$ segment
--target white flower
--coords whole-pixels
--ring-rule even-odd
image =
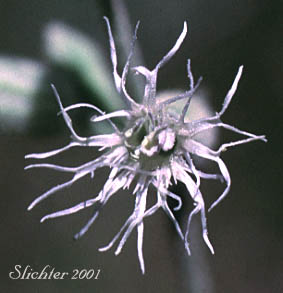
[[[185,118],[192,96],[198,87],[201,79],[195,84],[188,59],[187,68],[190,85],[190,89],[182,94],[160,102],[156,97],[156,85],[158,70],[169,61],[179,48],[187,34],[187,25],[185,21],[183,30],[172,49],[162,59],[152,71],[141,65],[133,68],[136,74],[142,74],[146,79],[142,105],[135,102],[129,95],[125,86],[127,76],[136,38],[138,23],[135,30],[130,53],[125,65],[121,77],[117,71],[117,59],[115,46],[109,22],[105,17],[108,29],[115,85],[117,90],[128,106],[126,110],[121,110],[106,114],[93,105],[81,103],[63,108],[58,92],[52,84],[53,90],[58,101],[61,113],[72,135],[70,143],[62,148],[41,154],[28,154],[26,158],[42,159],[56,155],[75,146],[92,147],[100,147],[100,151],[104,151],[101,156],[78,167],[67,167],[50,164],[30,164],[26,169],[37,167],[49,168],[65,172],[73,173],[72,179],[52,188],[34,200],[27,209],[29,210],[52,194],[70,185],[82,177],[89,174],[93,176],[95,170],[106,166],[111,169],[110,175],[100,193],[95,197],[71,207],[45,216],[41,221],[74,213],[91,206],[96,205],[94,215],[75,237],[79,238],[86,232],[98,216],[101,209],[111,197],[120,189],[129,188],[135,177],[137,183],[133,191],[136,197],[134,210],[120,230],[110,243],[99,250],[104,251],[110,249],[124,232],[114,254],[119,254],[133,229],[138,228],[137,247],[141,271],[145,271],[142,248],[143,242],[144,218],[152,215],[161,207],[172,221],[189,255],[190,253],[188,239],[191,219],[195,214],[200,213],[201,219],[203,238],[211,253],[215,253],[208,237],[205,204],[200,188],[201,178],[225,181],[226,187],[224,191],[208,210],[214,208],[229,192],[231,181],[228,169],[220,157],[221,153],[229,147],[257,140],[267,141],[264,136],[259,136],[240,130],[221,121],[221,117],[229,105],[236,90],[244,66],[240,67],[231,88],[226,95],[221,111],[210,117],[188,122]],[[87,107],[99,112],[100,116],[92,117],[93,122],[107,120],[113,128],[113,133],[88,137],[81,137],[74,131],[68,111],[81,107]],[[176,185],[178,181],[183,182],[196,205],[189,215],[185,236],[182,231],[167,203],[168,196],[174,199],[179,203],[173,210],[180,210],[182,203],[181,197],[168,190],[173,181]],[[233,142],[223,144],[217,151],[213,150],[194,139],[201,132],[216,127],[222,127],[245,136],[246,138]],[[216,162],[221,174],[208,174],[196,169],[191,154]],[[147,209],[146,204],[149,185],[155,186],[157,197],[156,204]],[[182,112],[178,115],[170,110],[170,106],[173,102],[184,100],[184,106]],[[126,126],[121,130],[110,120],[115,117],[124,117]]]

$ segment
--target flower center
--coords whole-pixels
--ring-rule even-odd
[[[151,157],[156,154],[169,152],[173,149],[175,144],[176,138],[175,132],[170,128],[166,128],[161,130],[151,132],[149,135],[145,136],[141,143],[141,145],[140,149],[142,153],[149,157]]]

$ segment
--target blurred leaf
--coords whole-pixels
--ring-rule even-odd
[[[29,124],[31,115],[34,107],[34,98],[40,87],[41,82],[47,69],[42,64],[25,58],[0,56],[0,124],[1,130],[6,132],[10,131],[14,131],[18,132],[26,130]]]
[[[103,104],[108,111],[123,108],[123,103],[119,96],[114,89],[114,81],[109,69],[104,62],[105,58],[97,44],[81,33],[61,23],[50,23],[46,28],[44,32],[44,46],[47,55],[53,63],[64,67],[77,73],[79,78],[81,78],[84,85],[88,87],[96,98],[99,99],[99,104]]]

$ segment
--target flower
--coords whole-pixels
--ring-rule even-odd
[[[95,170],[105,166],[111,169],[110,175],[99,194],[95,197],[71,207],[45,216],[41,221],[71,214],[95,205],[95,211],[92,217],[74,238],[79,238],[88,230],[98,216],[101,209],[118,190],[129,188],[135,178],[136,184],[132,193],[136,196],[134,210],[120,230],[109,244],[98,250],[105,251],[111,248],[124,232],[114,254],[119,254],[133,229],[137,228],[137,245],[138,255],[141,271],[145,273],[145,268],[142,249],[143,244],[144,218],[152,215],[161,207],[175,225],[176,230],[184,244],[188,254],[190,254],[188,238],[191,219],[196,214],[200,212],[203,238],[212,254],[215,253],[208,237],[205,204],[200,188],[201,179],[211,179],[225,181],[226,187],[224,191],[208,210],[209,211],[225,198],[231,186],[231,179],[227,168],[220,156],[223,151],[230,147],[256,140],[266,141],[265,136],[257,136],[222,122],[221,117],[227,109],[236,90],[244,67],[240,67],[231,88],[226,95],[221,111],[213,116],[192,121],[186,121],[186,114],[192,97],[201,82],[201,77],[195,85],[189,59],[187,63],[187,70],[191,88],[183,94],[161,101],[156,97],[156,86],[158,70],[167,63],[177,51],[185,38],[187,31],[186,21],[181,34],[172,48],[152,70],[142,66],[132,68],[135,73],[144,76],[145,82],[144,96],[141,105],[131,98],[126,89],[126,80],[137,34],[138,24],[135,29],[130,52],[121,76],[117,70],[117,61],[116,50],[109,21],[105,16],[110,42],[110,49],[115,85],[117,90],[127,105],[127,109],[121,110],[106,114],[94,105],[82,103],[64,107],[54,84],[52,87],[65,122],[71,133],[71,142],[60,149],[38,154],[29,154],[25,158],[44,159],[56,155],[73,147],[79,146],[86,147],[100,147],[101,156],[78,167],[68,167],[51,164],[30,164],[26,169],[38,167],[49,168],[60,171],[73,173],[72,179],[52,188],[34,200],[27,209],[30,210],[40,202],[56,192],[71,185],[76,181],[89,174],[93,176]],[[79,136],[74,129],[68,112],[74,108],[87,107],[96,111],[101,115],[92,117],[92,122],[107,120],[113,128],[113,133],[84,137]],[[167,202],[168,197],[175,199],[178,204],[173,210],[180,210],[182,203],[181,197],[170,191],[169,187],[174,181],[176,185],[178,181],[185,185],[196,206],[189,214],[186,231],[184,235]],[[237,141],[223,144],[216,152],[195,139],[198,133],[217,127],[222,127],[247,137]],[[196,168],[192,155],[207,159],[217,163],[221,174],[208,174]],[[153,206],[147,209],[146,205],[149,185],[156,187],[157,201]],[[181,113],[177,114],[170,110],[170,105],[181,100],[185,102]],[[121,131],[111,119],[117,117],[125,119],[125,126]]]

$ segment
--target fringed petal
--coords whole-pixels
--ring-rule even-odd
[[[54,156],[71,148],[76,146],[80,146],[81,144],[78,142],[70,142],[69,144],[63,147],[52,151],[41,153],[36,153],[25,155],[25,159],[31,159],[29,158],[38,159],[43,159]]]
[[[86,103],[76,103],[78,104],[74,104],[67,107],[65,107],[65,111],[67,112],[67,111],[75,109],[85,107],[83,108],[88,108],[92,109],[96,111],[102,115],[105,115],[105,111],[104,113],[101,109],[94,105]],[[106,118],[106,119],[113,128],[114,129],[116,133],[120,133],[120,132],[117,126],[108,118]],[[61,112],[58,113],[61,114]]]
[[[187,24],[188,23],[184,22],[183,30],[176,42],[175,44],[172,48],[162,59],[157,65],[155,69],[157,69],[157,70],[166,64],[175,54],[179,49],[184,40],[185,37],[187,33]]]
[[[49,214],[43,217],[40,222],[44,222],[45,220],[55,218],[72,214],[77,212],[83,209],[90,207],[97,202],[100,198],[98,195],[96,198],[90,199],[86,201],[84,201],[72,207]]]
[[[177,163],[174,164],[177,179],[186,185],[187,188],[189,192],[193,198],[196,204],[196,206],[190,214],[188,218],[187,229],[186,228],[185,239],[185,247],[189,255],[190,255],[189,243],[188,240],[191,221],[193,216],[198,213],[200,212],[201,214],[202,230],[203,234],[203,238],[205,242],[213,255],[214,251],[212,246],[208,238],[207,226],[206,219],[205,210],[205,206],[203,198],[201,193],[197,185],[187,173],[183,170],[182,166]]]
[[[93,116],[91,119],[92,122],[97,122],[112,118],[121,117],[131,118],[132,114],[130,111],[124,110],[120,110],[111,113],[99,116]]]
[[[72,123],[72,121],[70,117],[66,111],[65,110],[63,106],[59,95],[57,91],[57,90],[53,84],[51,84],[52,89],[54,93],[60,108],[60,112],[62,113],[64,120],[67,126],[72,134],[72,135],[76,141],[81,142],[85,141],[86,138],[82,137],[81,137],[78,135],[77,134],[73,128]]]
[[[24,168],[26,170],[33,168],[47,168],[63,172],[72,172],[72,173],[76,172],[77,168],[78,167],[68,167],[62,166],[51,164],[44,163],[42,164],[33,164],[29,165]]]
[[[112,33],[111,28],[109,21],[107,17],[103,17],[106,22],[108,31],[110,46],[110,51],[111,59],[113,67],[113,74],[116,88],[119,93],[121,92],[121,78],[118,73],[117,70],[117,57],[115,44]]]
[[[148,183],[144,183],[146,184],[137,192],[136,197],[135,209],[133,213],[133,219],[130,223],[119,244],[115,252],[115,255],[118,255],[121,251],[124,245],[130,234],[136,225],[137,225],[142,221],[144,214],[146,206],[146,202],[148,187]],[[141,269],[143,265],[144,266],[143,258],[138,260],[140,260]],[[142,256],[142,252],[140,250],[139,254]]]
[[[142,222],[138,224],[137,229],[138,234],[137,241],[137,245],[138,257],[140,265],[140,267],[143,275],[145,272],[145,266],[144,261],[142,247],[143,249],[143,239],[144,227],[144,223]]]
[[[83,236],[94,222],[98,216],[101,209],[107,202],[113,194],[115,194],[119,189],[123,188],[123,187],[126,182],[126,178],[124,173],[122,172],[121,174],[117,175],[117,177],[113,179],[111,178],[108,179],[105,184],[98,196],[99,200],[97,205],[93,216],[87,223],[73,238],[77,239]]]
[[[227,168],[223,161],[219,158],[219,153],[212,150],[198,142],[192,140],[188,140],[185,147],[187,151],[197,155],[203,158],[205,158],[216,162],[217,163],[221,173],[226,183],[226,187],[224,191],[220,196],[211,206],[208,211],[211,211],[219,202],[225,198],[228,193],[230,189],[231,184],[231,180],[228,169]]]
[[[134,101],[129,95],[127,91],[125,86],[126,84],[126,79],[128,72],[130,62],[133,55],[134,48],[137,37],[137,32],[139,25],[139,20],[136,25],[135,30],[132,41],[129,55],[128,56],[126,63],[123,70],[122,75],[121,83],[122,91],[125,97],[126,97],[126,101],[128,105],[132,110],[139,109],[142,107]]]
[[[172,212],[168,206],[167,201],[164,199],[162,199],[162,205],[161,205],[166,214],[173,223],[178,234],[183,241],[184,239],[184,237],[180,227]]]
[[[40,202],[47,198],[48,197],[52,194],[58,191],[70,186],[71,185],[77,180],[79,179],[74,176],[71,180],[64,183],[58,185],[52,188],[38,197],[29,205],[28,210],[30,210],[36,205]]]
[[[228,92],[224,100],[222,108],[220,112],[219,111],[219,116],[223,115],[226,110],[228,107],[237,89],[239,81],[241,77],[243,69],[243,66],[240,66],[238,70],[237,74],[231,88]]]
[[[88,138],[85,144],[85,146],[95,147],[99,147],[103,146],[105,148],[121,145],[123,141],[123,139],[120,134],[115,133],[111,133],[113,134],[106,134],[93,136]]]

